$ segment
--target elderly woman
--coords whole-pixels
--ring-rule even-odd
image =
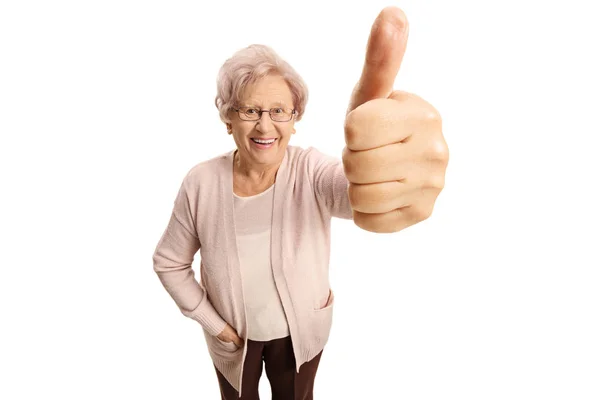
[[[329,285],[330,225],[332,217],[351,219],[361,228],[374,232],[394,232],[427,218],[442,187],[447,155],[438,116],[434,109],[416,96],[390,90],[401,61],[407,37],[406,20],[400,9],[388,8],[380,14],[372,29],[363,74],[352,96],[345,126],[347,144],[341,160],[327,156],[311,146],[307,149],[289,145],[297,121],[303,117],[307,99],[307,88],[300,76],[269,47],[252,45],[236,53],[224,63],[219,73],[216,103],[220,117],[236,145],[236,149],[193,166],[184,178],[174,202],[171,217],[153,255],[154,270],[184,315],[199,322],[202,327],[221,390],[222,399],[258,399],[259,380],[264,367],[271,386],[273,399],[311,399],[316,371],[331,329],[334,295]],[[201,255],[199,283],[195,278],[191,265],[198,249]]]

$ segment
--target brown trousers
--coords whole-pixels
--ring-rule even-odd
[[[247,352],[243,370],[242,385],[242,397],[239,397],[238,391],[233,388],[222,374],[216,369],[220,387],[222,400],[259,400],[259,381],[261,377],[264,360],[266,374],[271,386],[272,400],[313,400],[313,386],[322,351],[311,360],[300,367],[300,371],[296,374],[296,366],[292,344],[290,336],[286,337],[269,341],[247,341]]]

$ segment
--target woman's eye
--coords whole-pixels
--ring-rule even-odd
[[[276,113],[282,113],[285,111],[281,108],[276,108],[272,110]]]
[[[255,109],[249,109],[245,112],[248,114],[253,114],[257,113],[257,110]]]

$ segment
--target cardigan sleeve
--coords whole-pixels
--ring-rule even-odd
[[[307,157],[308,162],[309,174],[312,178],[313,187],[318,198],[323,201],[333,217],[345,219],[353,219],[353,214],[348,194],[348,187],[349,183],[345,175],[341,159],[336,158],[325,154],[313,147],[309,147]]]
[[[199,282],[195,279],[192,267],[194,256],[199,249],[200,245],[193,213],[190,204],[189,192],[186,186],[185,178],[174,201],[174,206],[168,223],[155,249],[153,256],[153,268],[162,284],[184,315],[199,322],[211,335],[216,336],[222,332],[225,327],[226,323],[214,308],[207,297],[206,292],[200,287]]]

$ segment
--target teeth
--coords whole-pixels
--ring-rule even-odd
[[[270,144],[274,142],[276,140],[274,139],[273,139],[269,141],[262,140],[256,139],[251,139],[254,141],[261,144]]]

